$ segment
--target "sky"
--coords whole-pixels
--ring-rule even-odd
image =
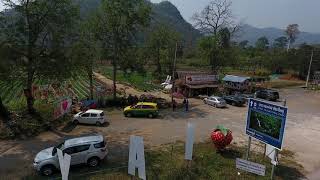
[[[320,0],[230,0],[233,2],[232,6],[232,10],[235,17],[240,20],[244,23],[252,25],[259,28],[268,27],[275,27],[285,29],[288,24],[299,24],[301,32],[302,31],[320,33],[320,22],[319,24],[320,13],[319,9],[320,5]],[[185,20],[191,23],[191,19],[192,15],[196,12],[200,12],[211,0],[168,0],[171,2],[178,8]],[[151,0],[151,2],[155,2],[158,3],[164,0]],[[0,3],[0,10],[4,9]]]
[[[235,17],[245,23],[253,26],[262,28],[265,27],[274,27],[284,29],[286,28],[288,24],[299,24],[301,31],[309,32],[320,33],[320,25],[319,21],[320,17],[320,0],[232,0],[232,10]],[[196,12],[200,12],[205,6],[209,4],[210,0],[168,0],[171,2],[178,8],[185,20],[191,22],[192,15]],[[151,0],[151,2],[160,2],[163,0]]]

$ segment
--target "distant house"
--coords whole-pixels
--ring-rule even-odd
[[[178,79],[176,80],[177,90],[174,91],[177,92],[184,94],[186,96],[190,97],[194,97],[200,95],[208,95],[213,94],[213,93],[218,87],[219,78],[218,75],[207,72],[191,71],[177,71]]]
[[[229,92],[236,91],[242,92],[248,90],[249,90],[250,86],[250,77],[245,77],[230,75],[226,75],[223,79],[225,89],[229,90]]]

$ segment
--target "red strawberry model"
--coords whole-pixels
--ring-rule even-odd
[[[211,137],[212,141],[214,144],[217,150],[220,151],[224,150],[228,144],[229,145],[232,141],[233,139],[232,132],[228,129],[221,125],[218,125],[211,133]]]

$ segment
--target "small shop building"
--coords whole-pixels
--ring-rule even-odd
[[[250,79],[251,79],[250,77],[246,77],[231,75],[226,75],[223,79],[224,84],[224,88],[227,94],[232,94],[236,92],[242,92],[242,93],[250,90],[251,86]]]
[[[206,72],[183,71],[177,71],[177,73],[178,79],[174,82],[176,82],[176,87],[175,92],[181,93],[182,94],[186,97],[195,97],[201,95],[210,95],[214,93],[217,90],[218,86],[219,79],[218,75]]]

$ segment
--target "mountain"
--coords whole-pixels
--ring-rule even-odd
[[[269,43],[272,44],[274,40],[275,39],[281,36],[285,36],[284,32],[285,30],[277,28],[257,28],[247,24],[245,24],[242,29],[240,33],[238,38],[235,40],[238,42],[245,40],[248,40],[250,45],[254,45],[258,38],[265,36],[269,39]],[[298,36],[294,45],[298,45],[303,43],[314,44],[320,44],[320,34],[304,32],[301,32]]]
[[[183,18],[179,11],[171,2],[167,1],[162,1],[164,2],[156,3],[151,3],[152,10],[153,14],[153,20],[152,24],[160,23],[164,23],[168,25],[174,29],[181,34],[184,40],[187,45],[195,45],[198,38],[202,36],[199,30],[196,29],[189,23]]]
[[[201,37],[200,31],[196,29],[189,23],[183,18],[179,11],[172,3],[168,1],[164,1],[159,3],[153,3],[149,1],[145,1],[151,6],[152,10],[151,27],[150,25],[149,31],[151,31],[154,26],[159,23],[163,23],[168,25],[181,34],[185,44],[191,45],[195,45],[196,41],[199,37]],[[95,10],[96,10],[101,3],[101,0],[76,0],[74,1],[80,5],[80,10],[81,16],[85,17],[87,16]]]

